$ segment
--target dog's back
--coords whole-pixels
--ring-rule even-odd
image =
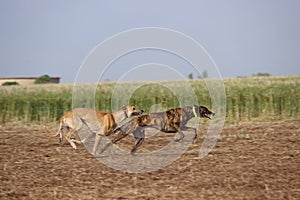
[[[181,127],[185,126],[188,121],[193,117],[193,115],[191,111],[192,107],[184,107],[182,108],[173,108],[168,110],[164,112],[151,113],[147,115],[143,115],[136,118],[135,118],[133,123],[139,126],[146,126],[156,128],[164,132],[178,132],[180,128]]]
[[[73,115],[77,121],[80,119],[82,123],[86,125],[92,132],[97,132],[101,129],[102,130],[104,134],[108,134],[105,132],[111,131],[116,125],[113,115],[102,111],[96,110],[89,108],[76,108],[72,110],[73,114]],[[78,125],[81,123],[77,122]]]
[[[170,109],[164,112],[160,112],[147,114],[139,116],[130,121],[124,125],[121,129],[126,132],[130,132],[130,130],[134,130],[136,126],[145,127],[145,126],[155,128],[165,132],[177,132],[179,129],[181,125],[182,119],[182,112],[181,108],[173,108],[175,109]]]

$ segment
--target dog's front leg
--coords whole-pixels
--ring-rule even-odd
[[[193,142],[195,142],[197,138],[197,129],[195,128],[190,128],[194,130],[195,134],[193,138]]]
[[[108,142],[100,152],[100,154],[102,153],[113,144],[115,144],[122,139],[128,135],[129,134],[125,134],[124,132],[119,133],[115,138],[113,138],[111,142]]]
[[[102,136],[99,132],[95,134],[97,135],[96,136],[94,146],[92,152],[93,155],[96,156],[96,151],[102,138]]]
[[[119,141],[127,136],[128,136],[128,134],[124,132],[119,133],[114,139],[113,137],[112,143],[115,144]]]
[[[86,137],[81,140],[81,143],[85,143],[85,141],[93,137],[94,133],[90,131]]]
[[[137,138],[136,142],[134,146],[131,151],[131,154],[134,154],[139,146],[141,146],[142,142],[143,144],[144,138]]]
[[[193,142],[195,142],[197,138],[197,129],[192,127],[187,127],[185,126],[180,129],[182,130],[186,130],[190,129],[194,131]]]
[[[178,142],[182,140],[185,136],[181,130],[178,131],[178,132],[180,136],[180,137],[173,140],[176,142]]]

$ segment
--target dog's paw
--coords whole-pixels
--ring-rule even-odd
[[[75,149],[76,151],[77,148],[74,142],[70,142],[70,143],[74,150]]]

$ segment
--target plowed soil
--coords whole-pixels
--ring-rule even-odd
[[[2,126],[0,130],[0,199],[300,199],[300,120],[293,121],[254,123],[245,123],[237,125],[225,125],[221,137],[210,154],[200,160],[198,156],[205,129],[199,130],[199,136],[196,143],[190,146],[186,153],[170,165],[157,171],[137,174],[126,173],[112,169],[101,163],[86,150],[84,146],[78,145],[78,150],[73,150],[66,141],[62,146],[58,142],[58,138],[49,137],[43,132],[41,127],[18,124],[14,126]],[[159,139],[154,137],[145,140],[140,152],[153,148],[158,149],[165,145],[163,140],[169,141],[171,137],[162,135]],[[129,144],[133,144],[133,138],[124,138]]]

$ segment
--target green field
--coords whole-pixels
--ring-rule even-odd
[[[226,121],[230,123],[236,123],[240,121],[261,121],[274,120],[299,119],[300,109],[300,76],[291,76],[287,77],[261,77],[237,78],[223,79],[226,91],[227,116]],[[57,121],[64,113],[72,108],[72,100],[73,84],[47,84],[45,85],[21,86],[4,86],[0,87],[0,123],[4,123],[16,120],[28,123],[48,123]],[[134,91],[130,99],[130,104],[149,112],[150,107],[155,104],[159,104],[166,108],[176,107],[180,105],[178,100],[169,88],[164,87],[158,82],[152,83],[148,82]],[[99,84],[95,93],[95,105],[97,109],[103,110],[109,112],[111,111],[112,93],[116,83],[106,83],[104,84]],[[208,89],[206,85],[205,79],[190,80],[189,82],[196,95],[200,105],[211,106],[211,101]],[[181,88],[181,81],[169,81],[166,83],[177,88],[179,92],[186,93],[185,88]],[[133,83],[123,83],[125,88],[130,87]]]

